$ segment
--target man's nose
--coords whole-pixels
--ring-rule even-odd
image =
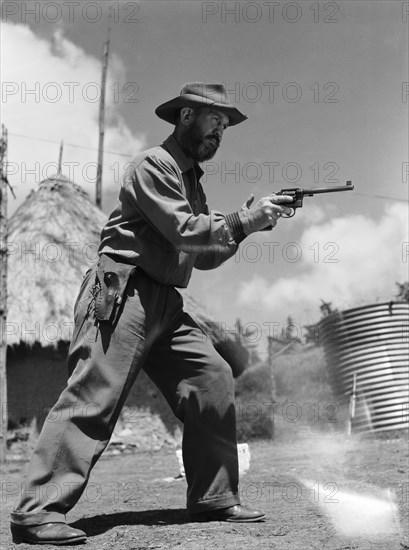
[[[215,135],[217,135],[220,140],[222,138],[224,129],[223,126],[217,126],[214,131]]]

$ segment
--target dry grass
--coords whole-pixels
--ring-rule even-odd
[[[73,307],[83,276],[95,259],[101,230],[107,216],[92,203],[86,193],[78,186],[65,178],[56,179],[51,178],[41,183],[36,191],[31,193],[9,221],[8,318],[7,344],[11,345],[23,341],[27,343],[39,342],[45,346],[55,343],[59,340],[69,340],[72,329],[73,315]]]

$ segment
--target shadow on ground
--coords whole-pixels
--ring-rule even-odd
[[[103,533],[117,526],[143,525],[150,526],[156,525],[161,526],[183,524],[188,522],[187,514],[185,508],[177,509],[157,509],[146,511],[139,511],[123,512],[99,515],[80,519],[70,525],[74,527],[85,531],[88,536],[95,536]]]

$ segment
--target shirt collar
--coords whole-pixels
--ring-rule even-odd
[[[193,168],[195,169],[196,175],[198,179],[203,175],[203,170],[200,168],[201,167],[185,154],[180,145],[174,136],[175,135],[170,135],[164,142],[162,145],[171,155],[175,160],[179,167],[182,173],[186,172]]]

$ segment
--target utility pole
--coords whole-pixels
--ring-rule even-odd
[[[99,135],[98,156],[96,182],[96,204],[101,210],[102,206],[102,182],[103,160],[104,133],[105,131],[105,94],[108,63],[110,36],[110,26],[108,29],[108,36],[107,40],[104,44],[102,59],[103,66],[102,68],[101,89],[101,93],[99,115]]]
[[[57,178],[60,178],[62,174],[62,166],[63,148],[63,140],[62,140],[60,145],[59,156],[58,166],[57,173]]]
[[[15,199],[14,193],[7,179],[7,157],[8,135],[7,129],[2,125],[0,141],[0,393],[0,412],[1,416],[0,421],[0,462],[6,462],[8,417],[7,410],[7,375],[6,366],[7,350],[6,331],[7,309],[7,213],[7,195],[9,187]]]

